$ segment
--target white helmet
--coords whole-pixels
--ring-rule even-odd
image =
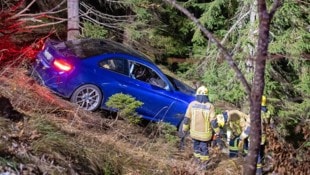
[[[197,89],[196,94],[197,95],[208,95],[208,90],[205,86],[201,86]]]

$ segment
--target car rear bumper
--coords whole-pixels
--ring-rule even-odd
[[[56,71],[56,70],[45,61],[39,57],[35,60],[35,61],[32,68],[33,69],[32,73],[34,78],[41,84],[49,88],[56,93],[62,96],[67,97],[70,95],[66,93],[65,88],[65,81],[67,76],[65,73]]]

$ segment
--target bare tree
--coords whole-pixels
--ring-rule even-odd
[[[250,4],[250,21],[249,19],[250,24],[250,28],[248,36],[249,39],[251,44],[248,44],[248,54],[249,56],[246,61],[247,71],[249,72],[253,72],[254,65],[253,60],[255,53],[255,47],[257,39],[255,36],[257,35],[257,30],[255,24],[255,23],[257,20],[257,15],[258,17],[257,10],[257,3],[255,0],[255,2]]]
[[[67,3],[68,12],[68,16],[67,31],[68,29],[67,36],[67,40],[71,40],[76,39],[79,35],[80,34],[79,29],[79,0],[68,0]]]
[[[251,136],[251,143],[249,152],[246,158],[247,162],[244,166],[244,174],[251,175],[256,173],[256,165],[260,146],[261,136],[261,97],[263,93],[264,87],[264,74],[266,62],[268,55],[269,34],[270,24],[274,14],[283,2],[280,0],[275,0],[273,5],[269,13],[268,12],[265,0],[257,0],[259,21],[259,32],[256,57],[254,60],[254,78],[253,82],[252,87],[250,85],[245,78],[245,77],[238,67],[233,58],[222,44],[200,23],[198,19],[193,16],[188,10],[180,5],[174,0],[163,0],[173,6],[183,13],[194,22],[197,27],[199,27],[202,32],[211,42],[215,43],[217,47],[223,54],[225,58],[228,63],[236,73],[238,77],[244,86],[249,97],[250,105],[251,127],[250,138]]]
[[[1,40],[0,49],[0,66],[11,64],[17,64],[22,63],[24,59],[34,58],[37,50],[39,50],[43,43],[46,38],[57,31],[53,28],[57,24],[63,23],[68,19],[59,17],[66,9],[62,6],[66,0],[56,0],[52,2],[57,2],[57,6],[50,6],[46,4],[43,9],[40,4],[38,4],[36,0],[27,1],[23,0],[5,0],[0,2],[1,9],[0,14],[0,42]],[[33,8],[38,11],[35,13],[33,12]],[[29,35],[29,31],[33,33],[33,35]]]

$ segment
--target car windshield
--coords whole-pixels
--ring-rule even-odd
[[[184,83],[168,75],[166,75],[171,82],[175,89],[182,92],[186,94],[192,95],[195,94],[195,90],[191,87],[188,85],[187,85]]]

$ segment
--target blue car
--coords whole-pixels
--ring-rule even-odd
[[[165,74],[149,59],[144,55],[120,43],[114,41],[102,39],[77,39],[79,40],[62,41],[47,40],[43,48],[38,54],[33,66],[34,73],[41,83],[57,94],[77,104],[82,108],[89,111],[93,111],[99,108],[104,109],[108,109],[105,104],[109,97],[117,93],[129,94],[144,104],[136,110],[145,119],[156,122],[159,121],[167,122],[178,127],[183,119],[188,104],[195,99],[195,90],[189,86],[174,78]]]

